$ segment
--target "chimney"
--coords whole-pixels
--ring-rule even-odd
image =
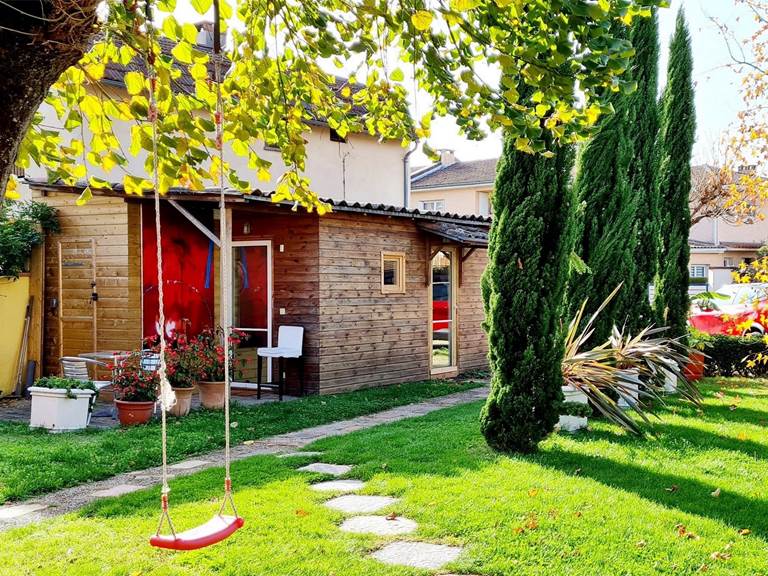
[[[214,23],[209,21],[202,21],[195,24],[198,31],[196,43],[199,46],[205,47],[213,50],[214,44]],[[226,49],[226,32],[222,32],[220,35],[222,50],[222,52]]]
[[[456,158],[453,150],[449,149],[440,149],[440,164],[443,166],[449,166],[456,163]]]

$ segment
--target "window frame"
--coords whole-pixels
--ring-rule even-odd
[[[406,294],[406,283],[405,279],[406,273],[406,256],[405,252],[387,251],[381,251],[380,269],[381,291],[382,294]],[[384,276],[385,270],[385,260],[391,260],[396,262],[396,284],[385,284],[385,280]]]
[[[689,266],[689,278],[708,278],[708,266],[704,264],[693,264]],[[702,271],[702,275],[695,274],[695,270],[699,269]]]
[[[445,199],[437,199],[433,200],[419,200],[420,210],[430,212],[445,212]],[[432,208],[428,208],[424,205],[433,203],[434,207]],[[440,202],[441,207],[436,206]]]

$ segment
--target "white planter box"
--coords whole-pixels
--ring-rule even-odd
[[[588,418],[568,415],[560,415],[558,424],[561,431],[570,432],[574,432],[586,428],[588,424]],[[562,391],[565,402],[572,402],[587,405],[588,401],[587,395],[577,389],[570,386],[563,386]]]
[[[584,404],[588,404],[588,398],[584,393],[577,389],[570,386],[563,386],[561,387],[565,402],[574,402]]]
[[[588,424],[588,418],[568,415],[559,415],[559,426],[561,431],[570,432],[574,432],[586,428]]]
[[[637,383],[626,380],[621,380],[622,388],[622,392],[619,396],[618,406],[623,409],[628,409],[630,408],[639,402],[639,384]],[[633,369],[623,371],[626,376],[631,379],[637,379],[639,372],[637,369]]]
[[[75,398],[68,397],[67,390],[61,389],[53,389],[33,386],[28,389],[31,395],[31,406],[30,427],[36,428],[40,427],[57,432],[83,429],[88,425],[90,418],[89,406],[95,392],[91,390],[71,390],[69,395]]]
[[[668,394],[677,394],[677,376],[670,370],[664,369],[662,368],[661,370],[664,375],[665,379],[664,386],[664,391]],[[668,365],[674,366],[675,364],[670,362]]]

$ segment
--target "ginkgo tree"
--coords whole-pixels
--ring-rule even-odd
[[[225,124],[224,139],[234,154],[248,159],[248,173],[216,160],[212,117],[216,102],[211,53],[197,48],[195,26],[176,20],[176,0],[109,0],[103,1],[45,0],[39,3],[4,2],[0,8],[0,84],[24,84],[7,98],[0,89],[0,103],[13,117],[0,124],[0,191],[13,190],[13,181],[5,188],[14,163],[24,168],[33,163],[45,167],[51,180],[73,185],[86,181],[81,203],[87,201],[91,191],[121,183],[127,194],[141,194],[152,189],[148,158],[144,173],[131,173],[127,155],[146,155],[154,148],[148,118],[149,69],[155,71],[158,118],[157,156],[161,193],[176,185],[197,191],[217,181],[221,170],[233,188],[247,192],[254,184],[251,178],[269,179],[270,163],[259,154],[264,142],[279,149],[287,170],[276,183],[275,200],[291,198],[308,208],[322,207],[304,173],[308,124],[320,118],[342,136],[355,131],[408,143],[428,136],[433,115],[452,115],[468,138],[481,138],[487,129],[503,128],[522,152],[550,154],[545,143],[570,144],[588,135],[600,115],[610,111],[609,94],[631,87],[621,76],[634,52],[629,42],[611,34],[611,24],[618,18],[628,23],[664,0],[247,0],[219,0],[221,27],[230,26],[222,89]],[[415,120],[408,114],[408,76],[433,98],[429,113]],[[100,82],[109,67],[118,64],[130,69],[124,76],[126,98],[117,97]],[[44,126],[38,108],[43,100],[56,112],[64,130]],[[120,142],[113,129],[120,122],[132,123],[130,142]],[[192,0],[193,9],[207,15],[214,0]],[[194,80],[193,90],[179,83],[183,68]],[[333,67],[347,73],[347,81],[339,86]],[[91,175],[89,166],[109,173],[107,180]],[[171,51],[161,49],[161,37],[174,42]],[[582,98],[572,99],[573,84],[577,85]]]

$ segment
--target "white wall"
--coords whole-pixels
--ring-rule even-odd
[[[480,193],[488,194],[490,199],[492,195],[493,185],[476,185],[472,186],[449,188],[437,188],[425,190],[411,189],[410,208],[420,208],[420,201],[426,201],[443,200],[445,203],[445,212],[466,215],[481,215],[481,208]]]
[[[403,206],[403,158],[407,150],[401,146],[399,141],[381,141],[366,134],[349,134],[347,143],[331,142],[329,128],[313,126],[307,133],[307,158],[305,175],[310,178],[312,189],[322,198]],[[264,150],[260,143],[255,149],[261,152],[262,157],[272,162],[270,182],[260,182],[247,166],[247,159],[225,152],[225,159],[240,171],[240,177],[250,182],[254,188],[267,192],[273,191],[276,183],[285,170],[279,152]],[[144,152],[137,157],[130,156],[130,123],[115,123],[115,133],[122,145],[129,162],[128,171],[133,174],[144,174]],[[115,168],[108,174],[97,168],[89,166],[88,174],[100,177],[112,182],[121,182],[125,171]],[[41,108],[47,126],[57,128],[61,126],[52,109],[44,104]],[[31,167],[26,173],[31,178],[42,179],[47,176],[41,167]],[[91,138],[86,129],[86,142]],[[75,137],[79,138],[79,132],[75,132]],[[113,90],[115,97],[120,96]]]

